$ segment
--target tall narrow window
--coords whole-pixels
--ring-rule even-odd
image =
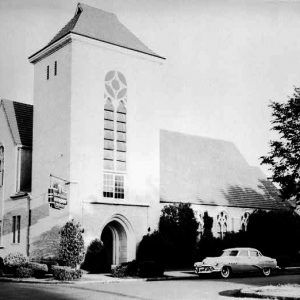
[[[115,149],[114,142],[115,137],[114,130],[114,108],[112,103],[109,97],[106,101],[104,108],[104,169],[109,170],[114,170],[114,147]]]
[[[117,158],[116,167],[118,171],[126,171],[126,108],[123,102],[124,101],[121,101],[118,107],[117,112]]]
[[[247,229],[250,213],[248,212],[246,212],[242,215],[241,220],[241,230],[243,231],[247,231]]]
[[[19,214],[17,217],[17,243],[20,243],[20,237],[21,223],[21,217]]]
[[[49,64],[47,67],[46,76],[47,80],[49,80],[50,70]]]
[[[120,175],[115,175],[115,198],[120,199],[124,199],[124,176]]]
[[[0,187],[2,187],[4,182],[4,147],[2,146],[0,146]]]
[[[224,211],[223,211],[219,213],[217,217],[218,233],[220,238],[223,239],[226,233],[227,233],[228,225],[228,216],[226,212]]]
[[[55,61],[54,64],[54,76],[57,76],[57,61]]]
[[[19,215],[17,216],[13,216],[12,219],[12,227],[13,239],[13,243],[20,243],[20,239],[21,223],[21,216]]]
[[[124,75],[117,71],[109,71],[105,77],[105,92],[104,96],[105,100],[104,111],[104,166],[103,189],[103,196],[112,198],[121,199],[125,199],[125,192],[124,173],[126,170],[126,150],[127,152],[126,144],[127,138],[126,121],[127,83]],[[116,107],[116,112],[114,109]]]

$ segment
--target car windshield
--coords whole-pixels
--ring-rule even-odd
[[[237,256],[238,252],[238,250],[224,250],[221,256]]]

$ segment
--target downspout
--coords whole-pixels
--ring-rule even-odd
[[[32,198],[31,197],[30,193],[28,193],[27,198],[27,208],[28,216],[27,233],[27,238],[26,253],[29,258],[30,252],[30,237],[31,221],[31,203],[30,203]]]

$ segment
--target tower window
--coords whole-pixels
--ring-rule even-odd
[[[49,64],[47,67],[47,71],[46,74],[47,80],[49,80],[50,70]]]
[[[104,97],[105,101],[104,108],[104,157],[103,168],[104,168],[103,191],[103,197],[119,199],[125,199],[124,188],[124,172],[126,172],[126,131],[127,133],[126,123],[127,83],[124,75],[116,71],[109,71],[105,77],[105,92]]]
[[[19,215],[17,216],[13,216],[12,230],[13,236],[13,243],[20,243],[20,238],[21,222],[21,216]]]
[[[116,174],[108,173],[104,173],[103,182],[103,197],[107,198],[124,199],[125,194],[124,189],[124,177],[125,176]]]
[[[57,76],[57,61],[55,61],[54,66],[54,76]]]

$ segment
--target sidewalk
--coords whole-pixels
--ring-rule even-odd
[[[110,283],[116,283],[134,281],[153,281],[176,280],[190,280],[200,278],[191,270],[177,270],[175,271],[166,271],[162,277],[148,278],[140,278],[136,277],[128,278],[121,278],[113,277],[109,274],[84,274],[80,280],[70,281],[60,281],[56,280],[51,277],[39,279],[33,278],[22,278],[0,277],[0,282],[18,282],[22,283],[45,284],[74,284],[103,283],[101,284]],[[282,274],[300,274],[300,267],[289,267],[279,272]]]
[[[112,277],[111,274],[83,274],[81,280],[67,281],[62,281],[56,280],[51,277],[39,279],[35,278],[20,278],[4,277],[0,277],[0,282],[15,282],[22,283],[45,284],[76,284],[99,283],[116,283],[134,281],[156,281],[169,280],[192,279],[197,279],[198,277],[192,270],[188,271],[184,270],[185,271],[166,271],[162,277],[148,278],[141,278],[137,277],[123,278]]]

